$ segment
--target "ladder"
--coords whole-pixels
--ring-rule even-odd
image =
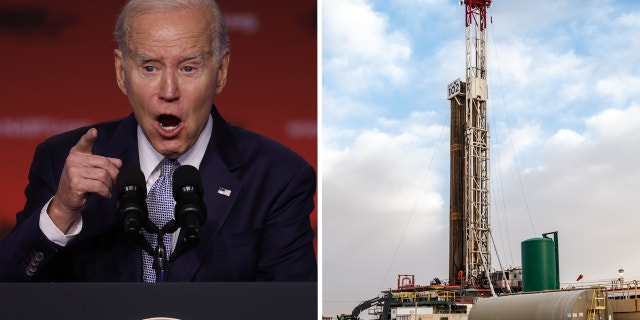
[[[602,320],[606,319],[606,314],[605,316],[606,308],[606,301],[607,297],[606,293],[606,289],[600,287],[593,290],[592,301],[590,309],[588,311],[588,315],[587,320]]]

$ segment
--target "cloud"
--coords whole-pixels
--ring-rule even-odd
[[[406,83],[407,79],[406,61],[411,57],[411,48],[405,35],[399,30],[391,30],[387,16],[375,11],[373,6],[362,0],[329,0],[324,2],[323,27],[323,82],[334,88],[349,92],[357,92],[389,81],[397,83]],[[331,14],[327,14],[326,10],[331,10]]]
[[[438,239],[444,238],[448,228],[448,221],[446,200],[439,191],[447,182],[449,178],[438,173],[448,166],[448,161],[442,163],[443,157],[434,155],[448,152],[447,129],[432,119],[434,113],[415,113],[405,119],[380,119],[372,129],[361,132],[351,146],[339,149],[332,148],[331,141],[323,145],[323,237],[323,268],[325,293],[337,299],[346,301],[344,312],[350,311],[357,303],[352,302],[371,298],[378,290],[394,286],[396,275],[423,270],[422,279],[426,280],[436,273],[437,265],[425,270],[433,254],[439,252],[446,256],[446,249]],[[364,288],[348,294],[340,293],[343,288]],[[400,250],[397,261],[391,258],[396,250]]]
[[[611,74],[597,81],[595,88],[597,93],[612,102],[613,104],[618,105],[627,102],[630,97],[628,93],[637,91],[640,86],[640,75],[620,74]]]
[[[493,137],[491,143],[495,143],[498,137],[504,137],[493,149],[491,158],[494,166],[498,167],[501,169],[509,170],[517,165],[517,160],[514,155],[517,155],[521,158],[527,156],[536,151],[535,147],[543,143],[543,134],[542,127],[537,123],[533,122],[521,124],[519,127],[513,129],[503,126],[496,126],[491,133]]]
[[[598,112],[599,108],[623,108],[631,101],[640,99],[640,91],[634,89],[640,85],[640,60],[634,57],[640,48],[640,28],[637,27],[640,15],[637,4],[621,6],[620,1],[588,2],[570,0],[550,3],[540,6],[513,1],[495,2],[493,9],[494,22],[488,27],[489,85],[491,104],[506,98],[510,111],[524,118],[534,118],[554,125],[571,126],[584,120],[580,115]]]

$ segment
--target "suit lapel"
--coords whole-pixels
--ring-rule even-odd
[[[204,193],[203,199],[207,208],[207,219],[200,229],[200,244],[177,259],[171,267],[171,281],[194,281],[194,277],[205,257],[210,253],[213,242],[230,213],[234,203],[243,188],[242,182],[233,175],[232,171],[242,166],[241,156],[236,147],[236,139],[229,128],[229,126],[221,117],[214,106],[212,111],[213,123],[213,133],[199,169],[203,182]]]
[[[216,163],[220,159],[213,159],[213,161],[206,164],[201,164],[200,171],[203,181],[204,194],[203,198],[207,209],[207,219],[200,229],[200,244],[194,248],[188,251],[174,262],[171,268],[171,281],[193,281],[193,277],[202,263],[202,261],[210,251],[210,246],[227,218],[236,199],[242,188],[242,183],[227,171],[215,168],[223,168],[221,163]]]

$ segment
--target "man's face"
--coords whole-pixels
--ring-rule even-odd
[[[211,110],[214,95],[221,92],[226,82],[229,59],[229,51],[224,51],[220,63],[214,59],[213,41],[208,30],[212,21],[196,9],[187,9],[168,13],[147,13],[132,17],[128,24],[130,30],[127,37],[128,50],[125,56],[119,49],[115,49],[115,65],[118,84],[121,90],[127,95],[134,114],[145,135],[155,149],[166,157],[175,158],[189,150],[195,143],[206,124]]]

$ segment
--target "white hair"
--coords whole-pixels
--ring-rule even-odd
[[[120,49],[125,56],[128,50],[127,39],[130,27],[128,24],[130,19],[135,16],[143,13],[156,12],[169,12],[181,9],[192,8],[197,7],[205,9],[209,15],[213,23],[210,27],[210,36],[213,41],[214,55],[215,59],[219,62],[222,57],[222,53],[229,47],[227,30],[224,18],[218,5],[214,0],[130,0],[124,7],[117,20],[115,27],[114,35]]]

